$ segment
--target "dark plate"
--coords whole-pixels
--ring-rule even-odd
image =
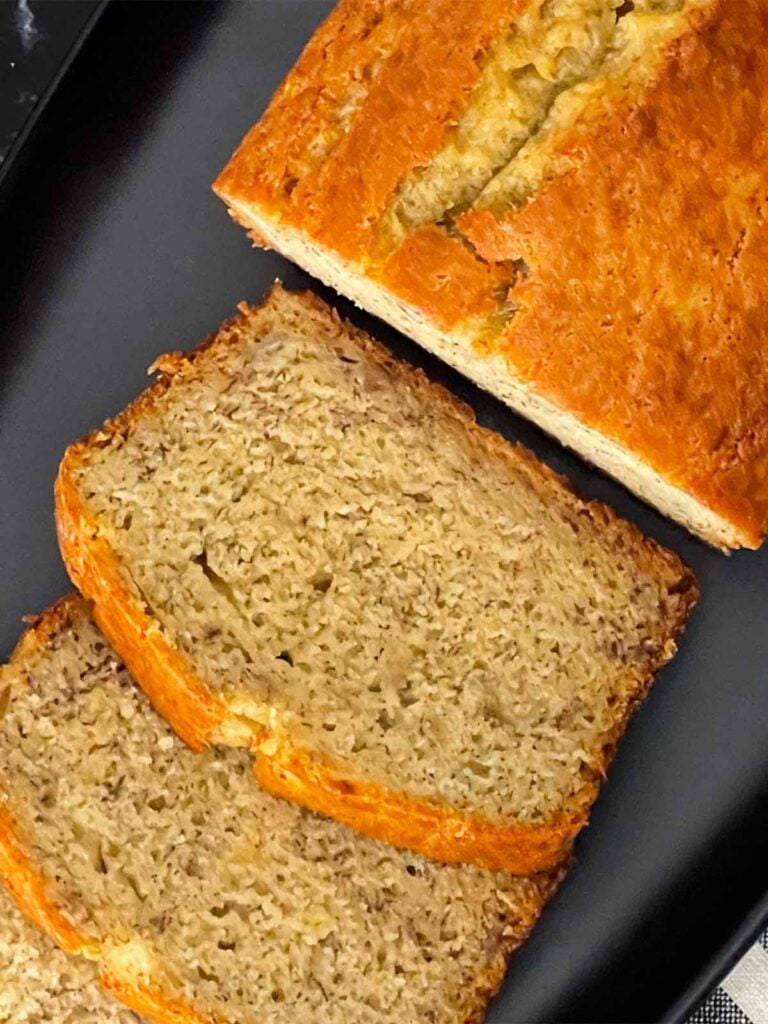
[[[255,300],[277,274],[290,286],[309,286],[308,277],[276,256],[253,251],[209,186],[330,5],[312,0],[264,0],[252,3],[113,4],[107,9],[7,172],[0,193],[0,231],[4,260],[0,297],[4,313],[0,356],[0,654],[7,655],[19,632],[21,614],[41,609],[68,587],[56,547],[52,517],[52,482],[64,445],[122,407],[146,382],[145,369],[160,351],[192,345],[228,316],[239,299]],[[768,681],[764,678],[768,652],[767,551],[725,557],[704,547],[398,335],[339,300],[340,309],[473,405],[481,421],[530,446],[587,494],[603,499],[683,557],[697,572],[704,593],[679,653],[629,730],[588,829],[579,841],[573,870],[530,941],[514,960],[490,1021],[647,1021],[680,1019],[728,967],[768,915]]]
[[[6,166],[10,166],[25,142],[28,134],[106,6],[108,0],[69,0],[65,5],[58,0],[35,0],[34,9],[22,10],[21,5],[6,4],[0,11],[0,170],[0,183]],[[25,32],[19,27],[27,23]],[[33,91],[42,88],[40,94]]]

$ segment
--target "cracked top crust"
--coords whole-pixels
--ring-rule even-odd
[[[324,277],[367,305],[368,294],[357,278],[408,308],[462,352],[452,362],[525,412],[524,402],[508,398],[505,376],[586,427],[711,514],[712,523],[692,527],[720,546],[758,546],[768,526],[768,377],[763,335],[768,296],[766,232],[768,81],[768,10],[757,0],[647,0],[619,6],[617,0],[558,0],[446,5],[343,2],[325,23],[214,186],[237,219],[320,274],[313,250],[331,254],[339,268]],[[585,441],[575,445],[610,470]],[[390,317],[402,330],[410,327],[395,311]],[[411,331],[429,347],[429,332]]]

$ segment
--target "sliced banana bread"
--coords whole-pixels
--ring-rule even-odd
[[[139,1018],[101,989],[97,982],[97,972],[93,965],[82,959],[69,957],[56,947],[46,935],[29,923],[7,896],[0,890],[0,1024],[139,1024]]]
[[[762,0],[432,0],[342,0],[314,37],[213,186],[257,244],[277,249],[317,277],[407,334],[701,536],[719,547],[758,547],[768,531],[768,363],[766,359],[768,132],[768,5]],[[243,128],[260,114],[240,92]]]
[[[464,1024],[481,1018],[486,1003],[501,981],[508,952],[525,937],[555,881],[553,877],[525,879],[468,866],[445,866],[362,837],[343,826],[267,794],[254,780],[248,751],[192,752],[177,738],[132,681],[93,622],[86,602],[71,597],[45,614],[24,638],[0,678],[0,873],[16,900],[68,950],[98,961],[104,984],[130,1007],[151,1019],[176,1024],[425,1024]]]
[[[617,739],[655,672],[670,656],[697,589],[682,564],[601,506],[581,502],[531,455],[474,424],[470,411],[339,319],[318,300],[275,289],[261,308],[247,308],[192,356],[164,358],[162,379],[121,416],[67,452],[57,482],[57,515],[61,548],[74,582],[94,602],[97,622],[157,707],[191,745],[243,744],[258,751],[256,770],[264,786],[387,841],[442,859],[528,873],[561,860],[584,820]]]

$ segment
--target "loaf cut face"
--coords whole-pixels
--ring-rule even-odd
[[[101,627],[162,712],[189,742],[245,744],[257,751],[257,773],[266,786],[383,839],[447,860],[466,860],[525,873],[553,865],[565,855],[586,814],[629,713],[644,695],[654,672],[670,657],[697,588],[682,564],[600,506],[582,502],[528,453],[477,427],[467,409],[334,316],[323,303],[277,288],[261,308],[247,308],[192,357],[164,360],[162,380],[116,420],[67,452],[57,483],[57,512],[62,551],[75,583],[93,600]]]
[[[257,244],[278,250],[347,296],[403,331],[708,541],[721,547],[758,547],[768,528],[768,365],[766,361],[768,136],[758,128],[768,122],[768,10],[762,0],[504,0],[399,2],[343,0],[316,34],[213,186]]]
[[[24,917],[8,896],[0,891],[0,1024],[139,1024],[139,1018],[98,986],[96,969],[85,960],[69,957],[54,945],[52,941]]]
[[[508,952],[526,936],[555,880],[551,877],[524,879],[467,866],[444,866],[364,838],[334,822],[265,793],[254,779],[246,750],[191,752],[173,733],[134,684],[92,620],[86,602],[72,597],[45,614],[24,640],[0,679],[3,713],[0,723],[0,871],[15,897],[59,938],[67,927],[66,948],[97,960],[104,984],[131,1007],[151,1019],[182,1024],[296,1024],[301,1021],[335,1024],[460,1024],[478,1020],[502,977]]]

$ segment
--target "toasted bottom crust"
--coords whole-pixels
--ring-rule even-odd
[[[580,817],[543,827],[519,825],[496,825],[426,801],[413,799],[404,794],[388,791],[372,783],[352,781],[342,777],[304,752],[282,749],[272,756],[259,755],[255,765],[255,773],[259,781],[269,792],[328,815],[366,835],[398,847],[417,851],[424,856],[450,863],[473,863],[488,869],[520,874],[549,870],[561,862],[586,819],[586,811]]]
[[[84,956],[89,959],[98,959],[100,947],[99,943],[79,930],[63,915],[50,898],[45,879],[26,850],[18,834],[16,827],[6,807],[0,804],[0,875],[10,896],[28,919],[48,933],[64,952]]]
[[[136,1013],[159,1024],[228,1024],[220,1018],[213,1016],[202,1016],[182,1001],[166,996],[159,987],[131,978],[120,976],[106,971],[99,978],[101,986]]]
[[[542,428],[567,447],[571,448],[622,483],[642,498],[712,545],[724,550],[742,547],[759,548],[761,540],[664,478],[648,463],[606,436],[588,426],[568,411],[538,394],[523,381],[515,378],[513,370],[501,357],[489,358],[476,355],[469,339],[437,327],[419,310],[364,274],[359,268],[313,240],[302,231],[282,223],[265,211],[225,195],[232,217],[248,230],[255,245],[275,249],[361,307],[388,322]]]
[[[587,784],[575,800],[576,813],[541,826],[522,823],[496,824],[427,800],[414,800],[406,794],[387,790],[367,781],[345,778],[332,766],[303,751],[281,748],[262,726],[234,714],[196,677],[180,652],[172,646],[129,589],[122,574],[116,554],[104,538],[80,497],[71,472],[81,455],[81,446],[73,445],[64,457],[56,480],[56,515],[58,536],[63,558],[74,583],[94,603],[93,618],[155,707],[188,745],[197,750],[213,743],[251,747],[258,755],[255,774],[268,791],[330,816],[368,836],[446,862],[473,863],[486,868],[524,875],[550,870],[566,858],[577,833],[585,823],[597,786]]]

